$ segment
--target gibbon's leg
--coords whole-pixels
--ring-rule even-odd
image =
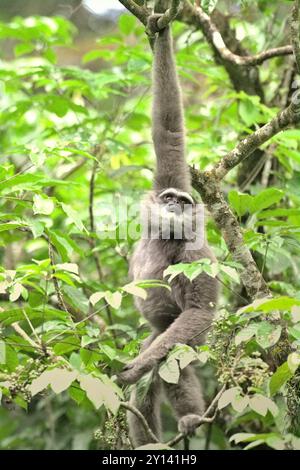
[[[138,393],[137,386],[134,386],[130,398],[130,404],[136,407],[142,413],[151,429],[158,439],[159,439],[161,432],[161,419],[160,414],[161,396],[162,388],[161,381],[158,375],[157,370],[153,370],[153,379],[145,397],[144,397],[142,401],[138,398]],[[149,443],[149,439],[139,419],[132,413],[128,410],[127,417],[129,428],[129,433],[135,448],[136,447]],[[155,329],[144,341],[141,348],[141,352],[146,350],[157,336],[160,334]]]
[[[157,438],[160,439],[161,433],[161,419],[160,412],[162,389],[161,379],[158,374],[157,370],[153,370],[153,378],[148,390],[146,396],[141,399],[138,396],[137,386],[135,385],[132,392],[130,400],[130,404],[136,407],[144,416],[150,428]],[[129,434],[135,448],[150,443],[149,437],[145,431],[143,426],[138,418],[132,413],[128,411],[127,413],[127,417],[129,428]]]
[[[201,385],[195,373],[193,366],[188,366],[181,371],[181,372],[178,384],[172,384],[164,382],[163,384],[166,395],[176,414],[178,421],[178,430],[186,435],[190,435],[194,433],[199,422],[199,417],[202,416],[205,407],[203,398]]]

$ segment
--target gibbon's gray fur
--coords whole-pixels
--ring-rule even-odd
[[[160,406],[163,389],[176,414],[179,431],[188,434],[193,433],[199,422],[199,417],[203,412],[204,405],[201,388],[192,366],[188,366],[182,370],[178,384],[170,384],[161,380],[158,374],[158,365],[177,342],[194,346],[202,343],[205,338],[205,333],[212,321],[218,297],[218,289],[216,280],[203,273],[191,282],[183,275],[178,275],[171,283],[171,292],[164,288],[150,288],[146,300],[137,299],[136,306],[151,325],[152,333],[146,340],[138,357],[125,367],[120,374],[120,379],[125,383],[134,384],[146,373],[153,369],[153,379],[145,398],[139,400],[136,387],[131,396],[131,403],[139,409],[159,439],[160,433]],[[191,195],[191,184],[189,171],[185,158],[183,107],[174,58],[172,40],[169,27],[157,32],[157,20],[160,15],[155,14],[149,17],[148,30],[157,33],[154,46],[153,87],[153,128],[152,133],[157,162],[154,188],[148,195],[143,205],[143,211],[152,210],[166,216],[172,215],[174,219],[182,217],[180,210],[183,204],[190,204],[194,209],[195,203]],[[200,249],[187,250],[187,238],[177,239],[171,236],[165,240],[159,227],[159,236],[154,238],[145,238],[140,240],[131,259],[130,272],[134,280],[149,279],[163,279],[163,272],[170,264],[187,263],[204,258],[216,260],[205,240]],[[128,417],[131,438],[136,447],[148,443],[149,439],[136,416],[129,412]]]

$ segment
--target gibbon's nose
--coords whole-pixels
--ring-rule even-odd
[[[180,212],[180,205],[178,200],[174,200],[174,199],[168,203],[166,209],[169,212],[176,213],[176,214]]]

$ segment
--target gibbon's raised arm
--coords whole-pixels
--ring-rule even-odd
[[[176,188],[187,192],[191,191],[189,170],[185,160],[185,145],[183,107],[180,86],[176,70],[176,66],[174,58],[172,39],[169,25],[166,28],[158,33],[154,45],[153,88],[152,129],[152,134],[157,162],[154,184],[154,188],[158,190],[169,188]]]

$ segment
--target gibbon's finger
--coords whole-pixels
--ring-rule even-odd
[[[155,37],[155,34],[159,32],[160,30],[157,23],[159,19],[160,18],[164,15],[162,14],[153,14],[148,17],[147,22],[146,30],[147,34],[151,37]]]
[[[134,366],[134,364],[130,363],[126,365],[125,365],[122,370],[122,372],[125,371],[132,369]]]

